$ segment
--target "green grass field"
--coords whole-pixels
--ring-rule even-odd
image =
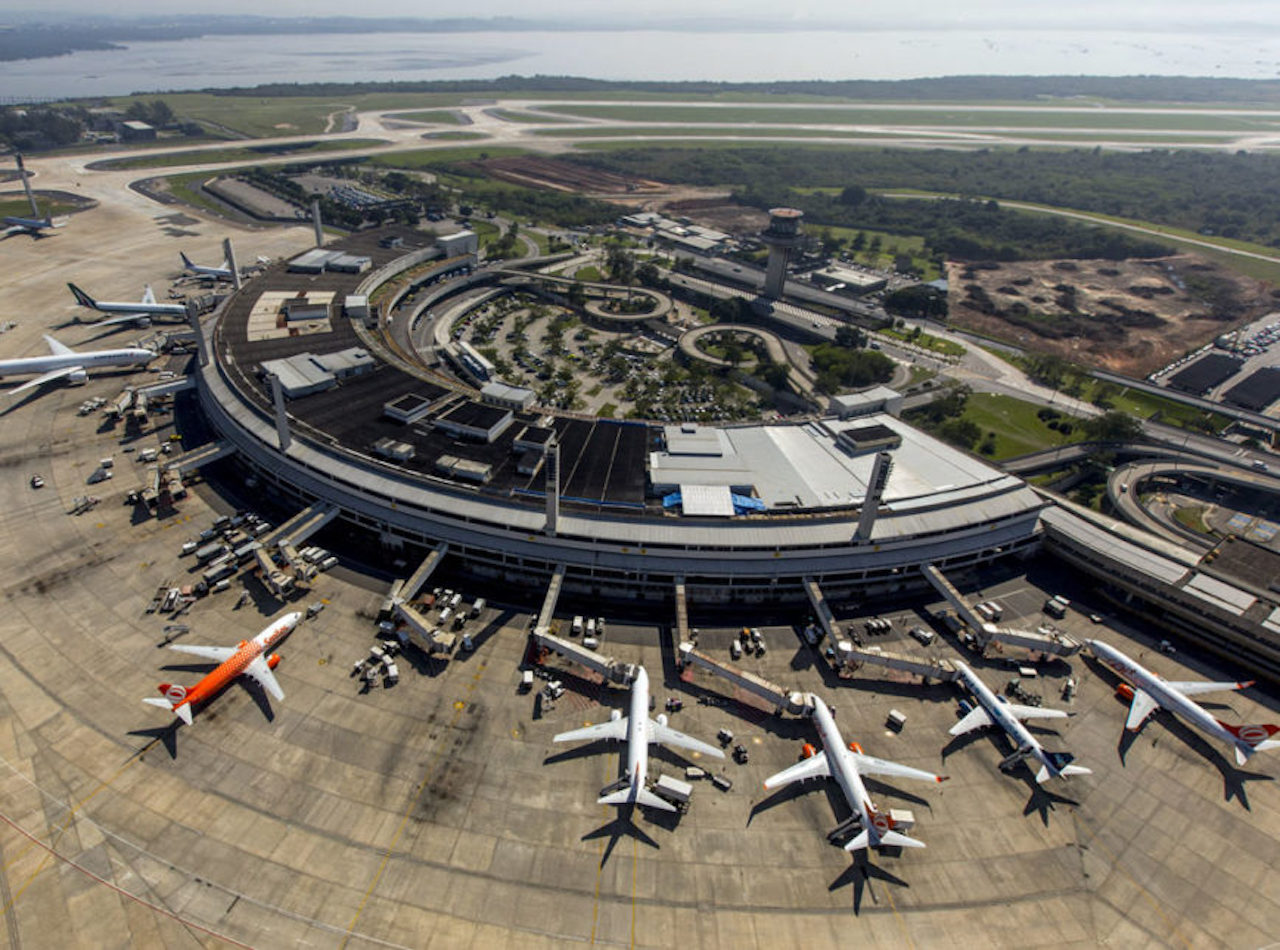
[[[923,128],[989,128],[1016,129],[1154,130],[1232,132],[1264,132],[1280,128],[1280,119],[1262,112],[1255,116],[1202,114],[1173,109],[1134,110],[1093,109],[1076,112],[1053,112],[1033,108],[1006,110],[967,109],[959,105],[881,108],[788,106],[743,107],[730,104],[709,106],[651,105],[619,105],[612,106],[588,105],[549,106],[547,111],[584,118],[635,122],[728,123],[748,125],[756,123],[803,125],[820,124],[913,126]]]
[[[289,97],[228,96],[193,93],[157,94],[108,98],[104,104],[125,110],[134,101],[150,102],[162,98],[180,118],[256,138],[293,134],[319,134],[328,130],[331,117],[345,111],[386,110],[392,109],[421,110],[460,105],[466,96],[458,94],[396,93],[368,93],[337,98],[299,96]],[[86,105],[98,105],[105,102],[95,100]]]
[[[24,195],[19,192],[17,197],[5,196],[0,196],[0,217],[8,216],[31,217],[30,205]],[[52,200],[37,194],[37,202],[40,212],[40,217],[56,217],[69,214],[75,210],[77,206],[73,203]]]
[[[968,398],[962,418],[973,422],[981,429],[984,437],[990,432],[995,432],[996,452],[989,457],[995,460],[1010,458],[1082,440],[1083,435],[1078,424],[1067,437],[1049,428],[1036,416],[1042,406],[1000,394],[973,393]]]
[[[958,343],[923,332],[914,336],[906,332],[891,328],[878,331],[883,334],[912,344],[919,347],[946,355],[957,356],[962,356],[967,352],[965,347]]]
[[[308,158],[320,153],[357,150],[387,144],[385,140],[373,139],[346,139],[342,140],[305,142],[281,148],[244,146],[205,150],[190,150],[162,153],[149,153],[130,158],[116,159],[103,162],[98,166],[107,169],[140,169],[231,162],[251,162],[268,158],[296,155],[301,158]]]
[[[582,128],[567,130],[552,128],[533,130],[532,134],[539,136],[573,138],[671,137],[680,138],[703,137],[749,138],[807,138],[848,139],[852,142],[870,138],[885,137],[898,140],[911,133],[898,130],[875,131],[867,130],[815,129],[741,126],[723,127],[710,127],[614,126]],[[928,132],[919,132],[920,136],[929,136]]]

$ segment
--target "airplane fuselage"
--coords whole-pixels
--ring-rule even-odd
[[[868,830],[873,844],[879,840],[879,831],[874,820],[874,809],[851,751],[843,739],[825,702],[814,695],[814,718],[831,775],[842,792],[851,809],[860,817],[863,828]]]
[[[0,377],[15,375],[44,373],[68,367],[80,367],[87,369],[109,366],[124,366],[145,365],[157,357],[153,351],[135,347],[117,349],[0,360]]]
[[[1162,677],[1146,669],[1116,649],[1101,641],[1087,639],[1086,644],[1097,659],[1132,685],[1151,696],[1161,707],[1181,717],[1199,729],[1234,746],[1238,744],[1237,738],[1221,726],[1216,719],[1194,701],[1168,686]]]
[[[639,790],[645,788],[647,775],[648,749],[650,739],[649,732],[649,683],[646,671],[641,666],[631,687],[629,713],[627,727],[627,771],[632,800]]]
[[[174,701],[174,708],[187,704],[193,708],[217,696],[234,680],[241,675],[251,662],[267,653],[291,633],[301,619],[301,613],[291,612],[272,624],[252,639],[241,642],[235,653],[189,689],[175,688],[183,691],[184,697],[177,701],[177,694],[171,694],[169,698]]]

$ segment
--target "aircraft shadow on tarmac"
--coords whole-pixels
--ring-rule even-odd
[[[864,896],[869,896],[874,904],[879,904],[879,900],[872,885],[874,879],[905,889],[910,887],[909,883],[870,861],[867,851],[860,851],[854,855],[850,865],[827,886],[830,893],[847,886],[852,886],[852,908],[855,914],[859,914],[862,908]],[[898,852],[902,849],[891,848],[885,852]]]
[[[581,840],[586,841],[609,838],[601,857],[600,867],[604,867],[609,860],[618,842],[625,837],[630,837],[655,849],[660,849],[660,845],[635,823],[636,805],[618,806],[617,814],[607,823],[583,835]]]

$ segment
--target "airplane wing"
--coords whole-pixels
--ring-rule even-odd
[[[58,341],[46,333],[43,337],[52,354],[62,356],[74,354],[74,350]]]
[[[284,697],[283,691],[263,655],[259,655],[245,668],[244,673],[256,682],[269,694],[278,701],[282,701]]]
[[[157,302],[157,300],[151,285],[147,284],[145,287],[141,303],[146,304],[153,304]]]
[[[205,646],[184,644],[170,644],[169,649],[189,654],[221,663],[227,660],[236,653],[236,648],[228,647]]]
[[[649,732],[650,742],[656,742],[692,751],[700,752],[715,758],[724,759],[724,753],[721,749],[689,736],[651,719],[649,726]]]
[[[867,774],[884,775],[923,781],[940,782],[946,778],[926,771],[909,767],[879,758],[857,753],[852,753],[860,771]]]
[[[993,721],[983,706],[976,706],[948,731],[950,735],[957,736],[988,726],[992,725]]]
[[[553,737],[553,742],[558,742],[609,739],[625,740],[627,735],[627,717],[622,717],[618,719],[558,734]]]
[[[50,371],[31,380],[25,382],[6,391],[6,394],[11,396],[57,379],[72,375],[79,372],[83,372],[83,366],[71,366]]]
[[[1196,681],[1178,682],[1168,681],[1164,684],[1185,696],[1200,694],[1218,691],[1228,691],[1244,689],[1252,686],[1253,682],[1214,682]]]
[[[776,774],[765,780],[764,787],[770,789],[813,778],[830,777],[830,769],[824,752],[818,752],[812,756]]]
[[[149,318],[149,315],[141,313],[127,314],[103,320],[93,321],[90,326],[97,327],[131,323],[137,322],[145,318]]]
[[[1130,731],[1136,731],[1149,716],[1159,707],[1159,703],[1145,691],[1135,690],[1128,715],[1125,724],[1125,728]]]
[[[1016,718],[1024,721],[1030,719],[1046,719],[1067,718],[1070,714],[1061,710],[1040,707],[1036,707],[1010,703],[1005,705]]]

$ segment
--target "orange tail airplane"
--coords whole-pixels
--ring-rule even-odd
[[[276,700],[283,700],[284,694],[272,672],[280,660],[279,655],[267,653],[294,629],[301,619],[301,613],[291,612],[273,623],[251,640],[241,641],[236,648],[187,645],[170,645],[170,649],[217,661],[220,665],[189,689],[175,684],[159,684],[163,698],[145,697],[144,702],[172,711],[182,722],[189,725],[193,720],[193,707],[215,697],[232,681],[241,674],[250,676]]]

